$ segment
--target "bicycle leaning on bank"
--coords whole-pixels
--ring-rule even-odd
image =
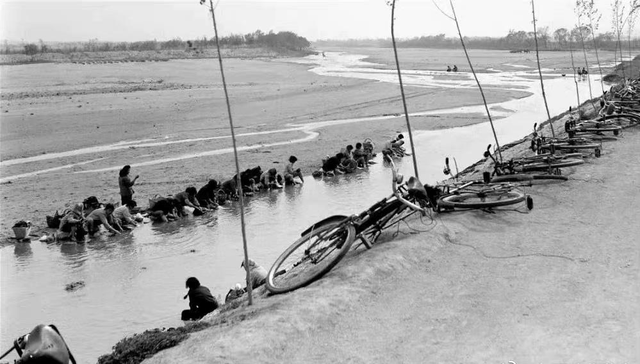
[[[285,293],[305,286],[320,278],[328,272],[347,254],[354,242],[358,240],[369,249],[384,230],[396,224],[417,212],[425,215],[429,206],[426,190],[416,177],[410,177],[407,182],[403,183],[403,176],[399,174],[393,160],[389,155],[385,153],[384,158],[391,165],[392,173],[392,184],[393,194],[379,201],[361,213],[349,216],[337,215],[326,218],[314,224],[301,233],[301,237],[296,241],[279,256],[269,271],[266,280],[267,289],[272,293]]]

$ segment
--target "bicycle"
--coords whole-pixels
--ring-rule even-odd
[[[550,180],[554,179],[559,180],[565,178],[559,177],[561,174],[561,168],[575,166],[585,163],[582,158],[578,159],[582,154],[574,153],[562,155],[558,155],[551,153],[544,153],[533,156],[514,159],[504,162],[497,161],[490,152],[491,144],[489,144],[484,154],[484,158],[489,158],[493,161],[494,169],[489,182],[498,182],[522,180],[528,177],[507,177],[510,176],[519,175],[528,172],[541,172],[546,171],[546,174],[537,174],[530,178],[540,180],[546,179]]]
[[[11,349],[0,355],[0,359],[5,357],[15,349],[20,358],[15,362],[20,364],[39,363],[64,364],[72,363],[76,364],[76,361],[60,332],[53,324],[47,325],[39,324],[29,333],[21,336],[15,340]]]
[[[273,294],[285,293],[305,286],[320,278],[331,270],[349,251],[355,240],[360,240],[365,247],[372,248],[382,231],[404,220],[415,213],[420,212],[423,216],[427,214],[428,198],[425,188],[416,177],[411,177],[403,184],[403,176],[399,174],[392,157],[386,154],[384,158],[391,165],[392,173],[392,194],[376,203],[359,214],[350,216],[334,215],[317,222],[302,232],[301,237],[297,240],[279,256],[267,274],[266,287]]]
[[[438,212],[449,211],[453,211],[456,209],[473,209],[490,210],[497,207],[501,207],[518,204],[524,202],[529,210],[533,209],[533,198],[517,189],[521,186],[519,185],[506,182],[500,183],[487,183],[483,181],[469,181],[465,182],[459,182],[448,185],[440,185],[435,187],[438,195],[430,197],[434,211]]]

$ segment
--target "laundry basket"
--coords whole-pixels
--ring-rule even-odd
[[[21,240],[22,240],[28,237],[30,233],[31,229],[31,223],[26,221],[27,225],[28,226],[16,226],[12,227],[16,239]]]

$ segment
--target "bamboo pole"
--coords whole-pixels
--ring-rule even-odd
[[[569,35],[569,47],[571,59],[572,69],[574,82],[576,87],[577,103],[578,107],[581,105],[580,100],[578,82],[576,75],[575,65],[574,60],[572,46],[571,35]]]
[[[589,69],[589,65],[586,50],[582,28],[581,22],[580,20],[580,16],[578,13],[578,30],[580,37],[585,63],[587,70]],[[596,106],[593,100],[592,87],[591,88],[590,76],[590,72],[587,72],[587,77],[588,87],[589,89],[590,101],[594,109],[597,110]]]
[[[549,122],[552,135],[555,139],[555,133],[548,106],[541,69],[539,54],[538,40],[537,35],[536,19],[535,12],[534,0],[531,0],[533,20],[534,33],[534,37],[536,50],[536,54],[537,64],[542,93],[543,98],[546,111],[548,118],[548,122]]]
[[[392,9],[391,16],[391,31],[392,41],[395,59],[399,82],[406,123],[409,135],[410,142],[412,151],[412,156],[413,160],[415,177],[419,180],[418,167],[417,163],[416,150],[414,144],[407,106],[406,103],[406,99],[404,91],[403,86],[396,44],[395,37],[394,29],[395,11],[395,6],[396,0],[393,0],[391,5]]]
[[[434,0],[434,3],[443,14],[451,19],[455,22],[460,41],[464,51],[466,58],[471,70],[482,97],[485,108],[490,124],[492,130],[498,153],[499,158],[501,163],[503,162],[500,145],[497,136],[491,115],[488,106],[484,92],[477,76],[474,69],[464,42],[459,23],[452,0],[450,0],[450,5],[453,13],[453,17],[449,16],[440,9],[437,5]]]
[[[215,38],[221,75],[226,102],[233,146],[235,163],[237,174],[236,182],[239,190],[239,195],[240,213],[244,255],[244,267],[246,271],[246,277],[248,296],[248,305],[252,305],[252,286],[250,278],[250,270],[248,262],[249,257],[247,244],[244,214],[244,208],[243,187],[241,181],[241,176],[238,157],[237,147],[230,103],[223,67],[216,21],[213,3],[209,0],[215,35]],[[200,0],[202,5],[206,0]]]

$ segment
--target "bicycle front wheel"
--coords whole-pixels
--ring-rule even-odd
[[[446,196],[440,199],[439,206],[445,208],[457,208],[478,209],[498,207],[516,204],[522,202],[526,199],[526,195],[524,193],[514,190],[499,190],[495,191],[464,192],[459,194]]]
[[[341,223],[337,222],[333,224],[328,224],[305,234],[280,255],[268,273],[266,283],[267,289],[275,294],[288,292],[305,286],[320,278],[334,267],[346,254],[354,241],[355,229],[350,223]]]

